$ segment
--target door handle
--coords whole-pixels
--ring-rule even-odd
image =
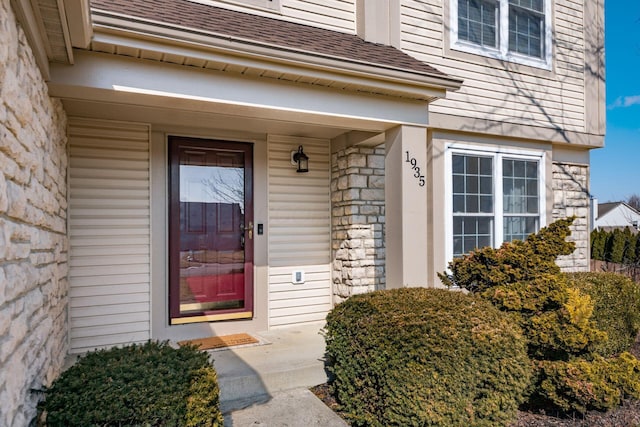
[[[247,227],[241,226],[242,231],[244,232],[248,232],[248,238],[251,239],[253,238],[253,228],[254,226],[252,221],[250,221]]]
[[[250,221],[248,226],[245,230],[249,231],[248,232],[248,238],[251,240],[253,237],[253,223],[254,222]]]

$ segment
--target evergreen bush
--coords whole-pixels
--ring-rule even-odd
[[[540,396],[551,402],[557,407],[567,412],[573,411],[583,413],[588,409],[605,411],[619,406],[624,398],[640,398],[640,361],[630,354],[625,352],[616,357],[606,358],[595,356],[592,360],[576,359],[568,362],[558,361],[545,361],[539,362]]]
[[[501,310],[510,313],[522,327],[528,342],[528,352],[536,368],[529,403],[533,405],[554,406],[562,410],[607,409],[621,400],[613,396],[635,396],[634,391],[640,389],[640,377],[635,370],[638,362],[631,354],[606,359],[598,355],[608,347],[607,328],[599,329],[594,312],[605,313],[605,309],[597,311],[594,301],[605,300],[595,293],[593,298],[583,286],[571,287],[567,278],[554,262],[559,255],[567,255],[573,251],[574,245],[564,240],[570,233],[571,219],[557,221],[524,240],[505,243],[499,249],[485,248],[477,250],[450,263],[451,275],[440,275],[446,284],[460,286],[490,301]],[[581,386],[587,387],[588,396],[580,395]],[[608,244],[609,249],[620,246],[612,240]],[[617,375],[605,375],[602,370],[609,370]],[[624,234],[618,230],[619,237]]]
[[[331,387],[342,410],[354,426],[444,426],[493,426],[506,425],[515,417],[518,404],[523,401],[523,392],[530,383],[531,369],[522,333],[510,316],[501,312],[486,301],[465,293],[434,289],[409,288],[376,292],[352,297],[335,307],[328,315],[325,330],[329,368],[333,376]]]
[[[92,352],[81,358],[58,378],[47,391],[42,407],[46,412],[47,426],[180,426],[199,427],[222,426],[222,416],[219,410],[219,393],[216,374],[206,354],[189,345],[175,350],[166,343],[147,342],[149,343]]]
[[[473,292],[482,292],[493,287],[532,280],[542,275],[552,275],[559,274],[560,270],[555,261],[559,255],[570,255],[575,249],[575,243],[565,241],[570,234],[569,227],[574,219],[570,218],[557,221],[542,229],[539,233],[530,235],[525,241],[506,242],[500,248],[496,249],[489,247],[478,249],[462,257],[456,259],[449,264],[451,274],[438,274],[445,285],[460,287]]]
[[[636,259],[636,254],[637,235],[631,232],[630,227],[625,227],[624,233],[625,242],[622,263],[627,265],[635,263]]]
[[[600,260],[605,260],[605,249],[607,238],[607,232],[603,230],[594,229],[591,234],[591,259]]]
[[[625,235],[620,229],[616,229],[608,235],[606,244],[605,249],[605,260],[610,262],[617,263],[622,263],[624,256],[624,249],[626,244]]]
[[[625,227],[624,230],[616,229],[611,231],[599,230],[593,230],[591,233],[591,258],[597,260],[610,262],[619,264],[632,265],[640,263],[640,245],[638,241],[638,234],[631,231],[630,227]]]
[[[609,339],[598,343],[595,351],[602,356],[611,356],[628,350],[634,342],[640,330],[640,286],[625,276],[614,273],[599,273],[573,273],[567,275],[570,285],[579,289],[590,296],[594,304],[593,318],[598,328],[607,333]]]

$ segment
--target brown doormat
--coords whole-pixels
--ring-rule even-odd
[[[255,338],[245,333],[237,334],[204,338],[191,340],[187,340],[178,342],[179,346],[191,345],[195,345],[201,350],[206,350],[248,344],[258,343],[259,341]]]

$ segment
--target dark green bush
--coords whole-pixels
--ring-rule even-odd
[[[216,374],[206,353],[200,352],[194,347],[182,347],[176,350],[165,343],[150,342],[142,345],[135,345],[92,352],[83,357],[73,366],[62,374],[47,391],[42,407],[46,412],[47,425],[53,426],[222,426],[222,418],[219,408],[219,393]]]
[[[607,237],[607,232],[603,230],[595,229],[591,232],[591,259],[600,260],[605,260],[605,252]]]
[[[618,229],[614,229],[610,231],[600,230],[596,229],[591,232],[591,258],[593,259],[615,263],[621,263],[627,265],[634,265],[640,263],[640,246],[638,243],[638,235],[629,228],[625,226],[624,230]]]
[[[577,288],[590,296],[594,304],[593,318],[598,328],[607,333],[609,339],[599,343],[596,347],[596,352],[605,357],[617,354],[630,349],[640,331],[640,286],[627,277],[614,273],[576,273],[568,274],[569,285]]]
[[[605,249],[605,260],[615,263],[622,263],[624,258],[624,250],[627,243],[626,236],[621,230],[616,228],[609,235],[606,242]]]
[[[353,425],[366,426],[418,425],[423,426],[491,426],[506,425],[515,417],[517,406],[523,399],[523,393],[530,381],[531,368],[521,331],[507,314],[501,313],[488,302],[461,292],[419,288],[382,291],[354,296],[337,306],[329,313],[325,330],[329,368],[333,375],[331,387],[342,409]]]

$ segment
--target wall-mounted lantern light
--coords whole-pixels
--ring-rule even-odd
[[[291,154],[292,164],[297,165],[297,171],[295,172],[301,173],[305,173],[309,171],[308,166],[308,162],[309,158],[303,151],[302,145],[300,145],[297,152],[293,151]]]

